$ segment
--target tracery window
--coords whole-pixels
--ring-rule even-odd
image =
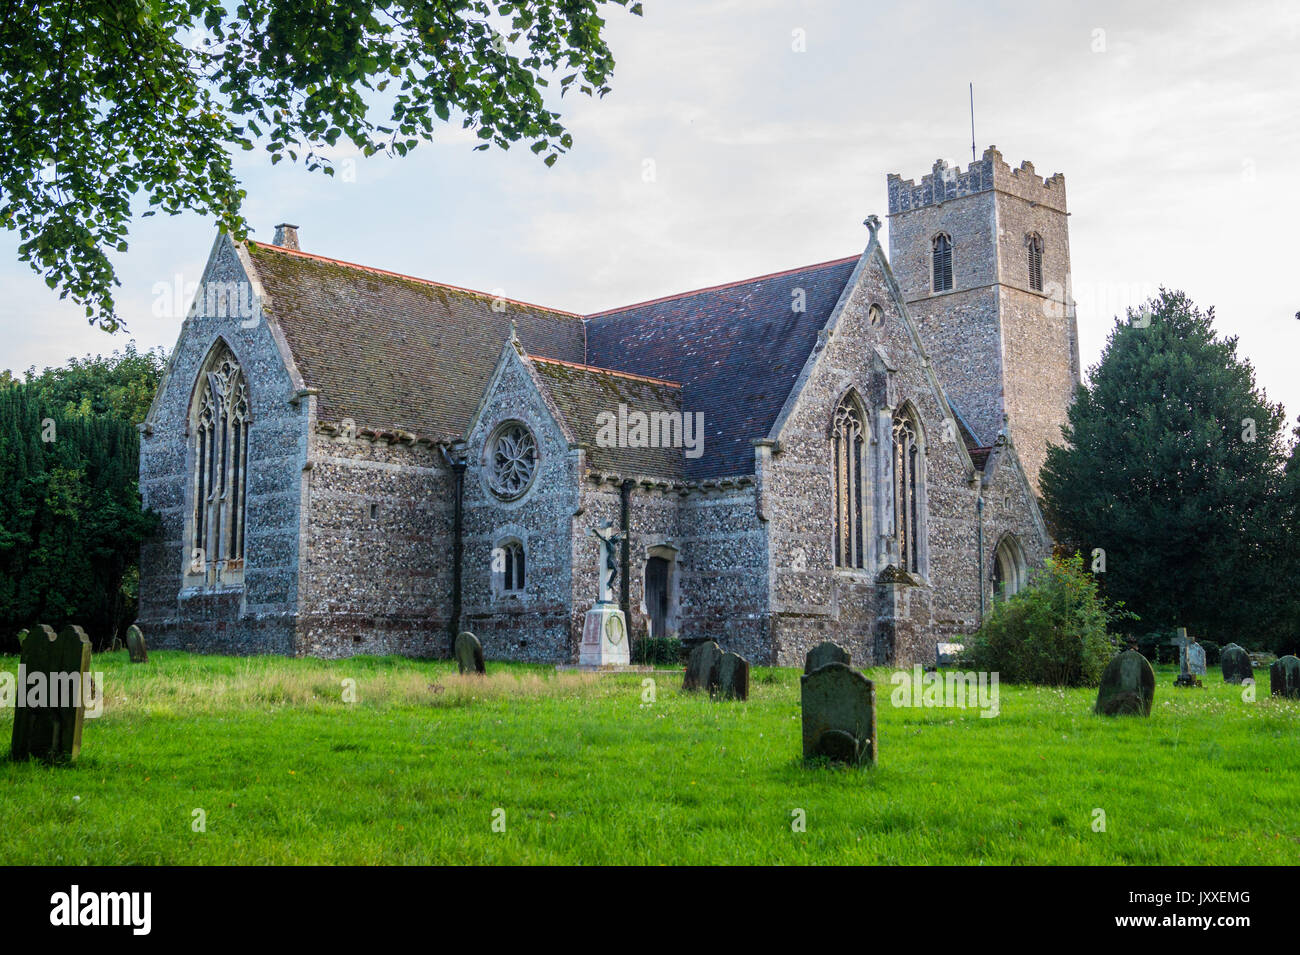
[[[537,461],[537,446],[533,435],[527,427],[517,422],[511,422],[498,430],[491,441],[487,464],[489,485],[496,495],[508,501],[522,496],[531,485],[535,473]]]
[[[836,408],[833,424],[832,446],[833,452],[835,521],[835,563],[837,567],[860,569],[865,567],[865,546],[866,542],[865,513],[862,499],[864,454],[866,445],[863,419],[857,403],[851,395],[845,397]]]
[[[526,583],[526,564],[523,544],[517,540],[509,540],[499,545],[494,556],[494,573],[498,574],[498,583],[499,591],[504,594],[524,592]]]
[[[187,576],[191,583],[242,583],[245,550],[247,477],[250,407],[247,382],[239,364],[225,343],[218,343],[200,375],[191,418],[192,501]]]
[[[951,237],[944,233],[940,233],[932,239],[932,263],[933,291],[947,291],[953,289],[953,246]]]
[[[1043,247],[1043,241],[1038,234],[1030,234],[1026,239],[1028,254],[1029,285],[1031,290],[1038,291],[1043,291],[1043,273],[1042,269]]]
[[[895,532],[900,569],[919,574],[921,568],[920,547],[923,530],[920,495],[922,462],[915,423],[910,414],[902,413],[895,417],[893,425],[893,459]]]

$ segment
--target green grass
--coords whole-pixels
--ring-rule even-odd
[[[486,682],[457,677],[449,663],[363,658],[341,661],[206,657],[154,651],[147,665],[129,665],[124,652],[95,656],[107,692],[104,714],[86,723],[81,761],[70,768],[0,761],[0,864],[489,863],[1294,864],[1300,857],[1300,704],[1269,699],[1266,676],[1255,703],[1211,673],[1204,690],[1175,690],[1172,668],[1160,668],[1152,717],[1104,719],[1090,713],[1095,691],[1002,686],[1000,716],[982,719],[976,710],[894,708],[888,670],[877,670],[880,765],[859,771],[801,765],[798,671],[756,668],[749,703],[715,703],[679,692],[680,676],[658,674],[656,703],[642,705],[642,677],[559,675],[545,667],[492,664]],[[358,702],[342,701],[344,679],[356,680]],[[0,736],[10,738],[12,709],[0,710]],[[191,830],[196,808],[206,812],[206,833]],[[795,809],[806,812],[806,832],[791,831]],[[1093,832],[1094,809],[1105,810],[1106,832]],[[505,832],[492,831],[493,810],[505,810]]]

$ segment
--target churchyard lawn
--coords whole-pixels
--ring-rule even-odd
[[[985,719],[978,709],[901,708],[891,705],[890,670],[866,671],[877,683],[880,762],[876,769],[805,768],[800,759],[799,671],[755,667],[749,703],[719,702],[680,692],[681,672],[656,674],[655,701],[647,702],[641,674],[601,677],[489,662],[487,678],[458,677],[453,663],[366,658],[337,661],[212,657],[151,650],[148,664],[129,665],[126,652],[97,654],[91,669],[103,673],[104,712],[85,724],[81,759],[72,768],[0,761],[0,863],[65,865],[298,863],[1293,864],[1300,860],[1300,702],[1273,701],[1264,671],[1253,703],[1211,669],[1204,689],[1174,689],[1175,667],[1160,667],[1151,718],[1093,716],[1094,691],[1000,686],[1000,715]],[[0,745],[7,754],[14,710],[0,709]],[[17,672],[17,657],[0,657],[0,669]]]

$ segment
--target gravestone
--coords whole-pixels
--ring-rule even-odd
[[[15,710],[11,749],[11,759],[23,760],[34,756],[45,761],[76,761],[80,750],[86,698],[90,691],[91,644],[81,627],[69,626],[56,635],[51,627],[40,624],[33,633],[20,632],[20,663],[26,675]],[[35,690],[35,685],[44,685],[38,697]]]
[[[1195,640],[1189,640],[1186,628],[1178,628],[1174,642],[1178,649],[1178,656],[1180,668],[1179,675],[1174,682],[1175,686],[1188,688],[1202,686],[1201,681],[1195,676],[1190,668],[1189,651]],[[1201,655],[1203,665],[1203,649]],[[1202,665],[1202,674],[1204,669]]]
[[[947,642],[938,642],[936,646],[936,667],[946,667],[955,665],[965,649],[964,644]]]
[[[110,646],[110,652],[119,652],[125,648],[120,637],[114,636]]]
[[[717,695],[724,699],[747,700],[749,695],[750,663],[741,655],[729,651],[722,654],[718,667]]]
[[[485,661],[481,644],[474,634],[468,631],[458,634],[455,645],[455,656],[460,674],[472,674],[481,675],[486,673]]]
[[[1207,675],[1206,654],[1203,646],[1194,640],[1185,648],[1187,667],[1192,677],[1202,677]]]
[[[1280,658],[1270,665],[1269,671],[1271,695],[1295,699],[1300,699],[1300,659],[1294,655],[1288,655]]]
[[[1222,649],[1221,654],[1221,665],[1224,682],[1231,684],[1241,684],[1244,680],[1253,679],[1253,670],[1249,656],[1243,648],[1233,642]]]
[[[848,667],[850,663],[850,653],[832,642],[826,641],[811,649],[806,656],[804,673],[808,674],[831,662],[841,663]]]
[[[1144,656],[1135,650],[1126,650],[1112,659],[1103,673],[1095,708],[1095,712],[1101,715],[1136,715],[1149,716],[1154,696],[1155,678],[1153,669]]]
[[[831,662],[801,676],[802,739],[804,760],[821,757],[855,766],[872,765],[877,761],[876,700],[874,683],[842,662]]]
[[[142,633],[137,626],[131,625],[127,632],[127,646],[130,656],[130,663],[148,663],[146,642]]]
[[[716,693],[719,681],[719,672],[723,653],[715,641],[707,641],[699,644],[692,650],[688,658],[682,687],[684,691],[706,690],[711,694]]]

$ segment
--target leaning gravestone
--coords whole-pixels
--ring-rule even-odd
[[[1243,648],[1233,642],[1222,649],[1220,660],[1224,682],[1230,684],[1241,684],[1244,680],[1253,679],[1253,668],[1248,654]]]
[[[1280,658],[1271,664],[1269,671],[1271,695],[1296,699],[1300,699],[1300,659],[1294,655],[1288,655]]]
[[[705,690],[712,694],[716,693],[719,682],[719,673],[723,653],[715,641],[707,641],[697,645],[691,652],[687,662],[682,689],[686,691]]]
[[[1155,678],[1151,665],[1142,654],[1134,650],[1126,650],[1112,659],[1103,673],[1095,708],[1095,712],[1101,715],[1120,715],[1124,714],[1149,716],[1154,696]]]
[[[747,700],[749,695],[750,665],[746,659],[738,654],[729,651],[722,654],[718,666],[717,695],[724,699]]]
[[[20,663],[26,674],[21,703],[15,710],[11,750],[11,759],[24,760],[33,756],[46,761],[76,761],[80,750],[86,697],[90,691],[91,644],[81,627],[69,626],[56,635],[50,626],[39,625],[34,633],[20,632]],[[45,685],[38,698],[33,688],[33,676]]]
[[[802,739],[804,760],[820,757],[857,766],[874,764],[877,760],[876,701],[874,684],[861,673],[840,662],[831,662],[801,676]]]
[[[850,653],[832,642],[826,641],[811,649],[806,655],[804,673],[807,674],[829,663],[835,662],[848,666],[850,662]]]
[[[485,661],[481,644],[474,634],[468,631],[460,633],[456,640],[455,647],[455,655],[460,675],[468,673],[481,675],[486,673]]]
[[[132,663],[148,663],[146,642],[142,633],[137,626],[133,625],[128,628],[127,635],[127,645]]]

